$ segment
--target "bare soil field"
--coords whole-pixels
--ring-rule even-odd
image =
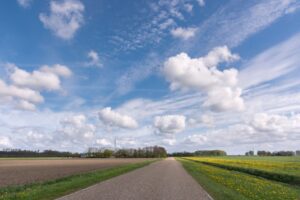
[[[148,159],[142,159],[138,158],[136,159],[19,159],[0,159],[0,187],[10,186],[15,185],[22,185],[26,184],[46,181],[64,177],[67,176],[96,170],[119,166],[121,165],[145,161]]]

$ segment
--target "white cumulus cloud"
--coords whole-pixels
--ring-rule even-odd
[[[66,66],[58,64],[56,64],[52,66],[45,65],[41,67],[40,71],[50,73],[52,73],[58,76],[65,77],[70,77],[72,74],[71,70]]]
[[[88,57],[90,60],[90,61],[86,63],[86,66],[91,66],[102,67],[102,64],[100,60],[99,56],[97,52],[93,50],[91,50],[90,52],[89,50]]]
[[[81,114],[79,114],[64,119],[60,121],[61,127],[58,131],[65,139],[70,139],[75,143],[80,143],[82,139],[85,140],[90,140],[94,138],[96,130],[96,128],[93,124],[89,123],[88,122],[86,116]]]
[[[137,121],[133,118],[127,115],[122,114],[117,112],[117,111],[112,110],[110,107],[107,107],[99,111],[99,119],[105,124],[109,126],[123,128],[130,129],[134,129],[138,127],[138,125]]]
[[[166,138],[162,140],[162,144],[165,145],[172,146],[176,144],[177,143],[176,139],[172,138]]]
[[[296,141],[300,139],[299,131],[300,131],[300,114],[290,115],[262,113],[258,113],[249,117],[249,119],[243,122],[236,124],[223,128],[216,129],[199,134],[195,134],[188,136],[183,140],[185,144],[201,146],[202,148],[217,147],[222,147],[222,148],[230,146],[235,145],[255,144],[255,146],[262,144],[261,146],[266,147],[266,144],[279,143],[279,142]]]
[[[188,3],[187,3],[183,5],[185,6],[184,7],[186,11],[190,13],[191,12],[193,11],[193,5]]]
[[[198,3],[200,7],[206,6],[205,5],[205,0],[197,0]]]
[[[112,141],[111,143],[108,139],[102,138],[101,139],[97,139],[96,141],[96,145],[97,144],[101,146],[108,147],[112,146]]]
[[[66,77],[71,75],[71,71],[66,67],[61,65],[54,65],[53,67],[45,66],[44,66],[38,70],[35,70],[31,73],[17,67],[14,68],[12,73],[10,74],[10,78],[14,85],[16,85],[22,87],[30,88],[36,90],[57,90],[61,89],[61,83],[60,76]]]
[[[242,91],[240,88],[224,87],[217,87],[207,92],[207,98],[204,103],[203,105],[210,108],[211,110],[216,111],[240,111],[244,110],[244,101],[242,97],[241,98]]]
[[[189,144],[194,145],[192,144],[201,145],[205,145],[208,139],[206,136],[202,135],[199,135],[196,134],[188,136],[186,138],[185,137],[183,142],[186,144]]]
[[[35,104],[29,102],[24,100],[20,100],[16,107],[17,108],[21,110],[25,110],[34,111],[36,108]]]
[[[28,8],[32,2],[32,0],[17,0],[18,4],[24,8]]]
[[[261,132],[265,132],[282,133],[286,134],[292,132],[296,132],[300,130],[300,115],[294,115],[289,117],[284,115],[273,114],[261,113],[257,113],[259,114],[255,114],[249,123],[249,125],[253,127],[256,131]]]
[[[4,148],[11,147],[12,144],[11,143],[10,139],[8,137],[4,136],[0,136],[0,147]]]
[[[83,13],[85,9],[84,5],[78,0],[68,0],[56,1],[52,0],[50,3],[50,14],[48,15],[44,13],[39,14],[39,18],[43,24],[45,28],[46,28],[50,30],[57,36],[63,39],[67,40],[73,38],[77,30],[82,26],[84,22],[84,18]]]
[[[154,119],[154,124],[153,124],[157,134],[173,134],[181,132],[185,129],[186,125],[186,117],[182,115],[166,115],[162,116],[156,116]]]
[[[14,64],[10,63],[5,65],[9,72],[8,78],[9,78],[8,84],[0,78],[0,100],[9,103],[15,104],[15,108],[23,110],[30,110],[32,111],[36,109],[36,104],[44,102],[44,98],[40,93],[46,90],[47,91],[53,91],[61,89],[61,77],[69,77],[72,73],[68,67],[61,65],[57,64],[50,67],[46,65],[37,70],[30,72],[21,69]]]
[[[44,99],[40,94],[40,93],[31,89],[27,88],[23,88],[12,85],[8,85],[3,81],[0,78],[0,97],[6,97],[17,98],[25,100],[36,103],[40,103],[44,101]]]
[[[213,127],[214,125],[214,120],[213,116],[205,114],[203,115],[199,118],[189,118],[188,121],[189,125],[194,126],[199,125],[203,125],[209,127]]]
[[[175,56],[171,57],[164,63],[163,72],[166,78],[171,84],[170,86],[171,90],[175,90],[179,89],[184,90],[189,90],[191,89],[205,93],[207,97],[203,105],[210,108],[214,111],[223,111],[230,110],[239,111],[244,109],[244,102],[241,96],[241,89],[237,87],[238,81],[238,72],[235,68],[226,69],[222,71],[217,68],[220,63],[233,61],[238,59],[239,56],[231,53],[229,49],[225,46],[215,48],[206,55],[207,56],[196,58],[191,58],[185,53],[181,53]]]
[[[173,37],[180,38],[184,40],[186,40],[190,38],[195,36],[197,29],[198,28],[185,28],[179,27],[171,30],[171,35],[172,33]]]

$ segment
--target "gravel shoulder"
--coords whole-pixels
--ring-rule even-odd
[[[184,169],[180,163],[173,158],[169,158],[162,161],[156,162],[150,165],[100,183],[85,189],[60,198],[58,200],[79,200],[83,199],[88,200],[140,200],[148,200],[211,200],[210,196],[207,193]]]

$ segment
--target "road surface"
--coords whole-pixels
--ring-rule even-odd
[[[168,159],[150,164],[150,165],[133,171],[111,179],[71,194],[58,199],[60,200],[212,200],[203,188],[186,172],[179,162],[172,158],[168,158]]]

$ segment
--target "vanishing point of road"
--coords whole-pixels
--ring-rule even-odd
[[[211,200],[211,197],[207,193],[184,169],[180,163],[173,158],[169,158],[164,160],[153,163],[147,166],[116,177],[102,182],[87,188],[63,197],[57,200]]]

